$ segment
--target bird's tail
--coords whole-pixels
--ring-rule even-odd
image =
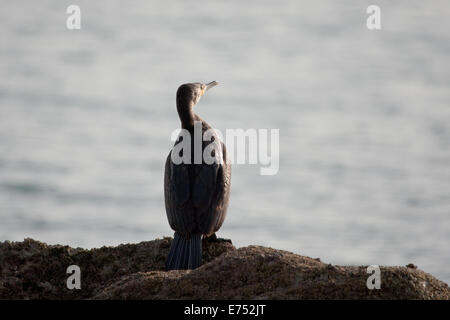
[[[177,270],[194,269],[198,267],[202,264],[202,246],[201,235],[200,233],[192,234],[188,237],[181,235],[177,232],[175,232],[174,239],[172,242],[168,256],[166,260],[166,270]]]

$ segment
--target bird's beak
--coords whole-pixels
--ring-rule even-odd
[[[212,81],[212,82],[205,84],[205,92],[211,88],[218,85],[219,83],[215,81]]]

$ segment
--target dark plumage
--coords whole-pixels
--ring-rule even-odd
[[[181,127],[189,132],[191,137],[191,159],[190,163],[173,164],[171,156],[172,150],[166,159],[164,187],[166,212],[170,226],[176,232],[166,262],[166,269],[194,269],[201,265],[202,261],[201,247],[202,243],[201,236],[215,238],[215,234],[219,229],[224,221],[229,200],[231,168],[227,161],[227,154],[225,146],[214,132],[210,141],[202,141],[202,148],[196,151],[202,153],[208,145],[214,144],[214,155],[220,158],[220,145],[222,149],[222,164],[218,161],[211,164],[206,163],[201,155],[201,163],[195,165],[194,160],[195,153],[194,144],[194,125],[196,121],[201,121],[202,134],[212,127],[194,113],[193,108],[206,91],[218,83],[214,81],[208,84],[194,83],[184,84],[179,87],[177,93],[177,110],[181,123]],[[179,137],[175,143],[175,146],[183,140]]]

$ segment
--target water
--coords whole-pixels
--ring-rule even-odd
[[[0,240],[21,240],[26,237],[74,246],[94,247],[147,240],[172,234],[166,219],[163,198],[163,163],[171,146],[170,133],[179,126],[174,104],[176,88],[183,82],[219,80],[220,84],[205,95],[195,110],[215,128],[280,128],[280,170],[276,176],[259,176],[259,166],[241,165],[233,168],[231,201],[228,216],[218,236],[231,238],[236,246],[258,244],[287,250],[339,264],[404,265],[411,262],[448,283],[450,279],[450,147],[450,62],[450,5],[448,1],[377,1],[382,10],[382,31],[368,31],[365,26],[367,1],[274,2],[264,1],[189,2],[133,1],[76,1],[82,11],[82,31],[70,31],[65,28],[66,8],[73,1],[3,1],[0,19]]]

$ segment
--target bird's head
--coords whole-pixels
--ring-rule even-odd
[[[179,87],[177,91],[177,105],[183,105],[191,107],[198,103],[201,97],[206,91],[215,86],[219,83],[213,80],[212,82],[206,84],[200,83],[190,83],[184,84]]]

